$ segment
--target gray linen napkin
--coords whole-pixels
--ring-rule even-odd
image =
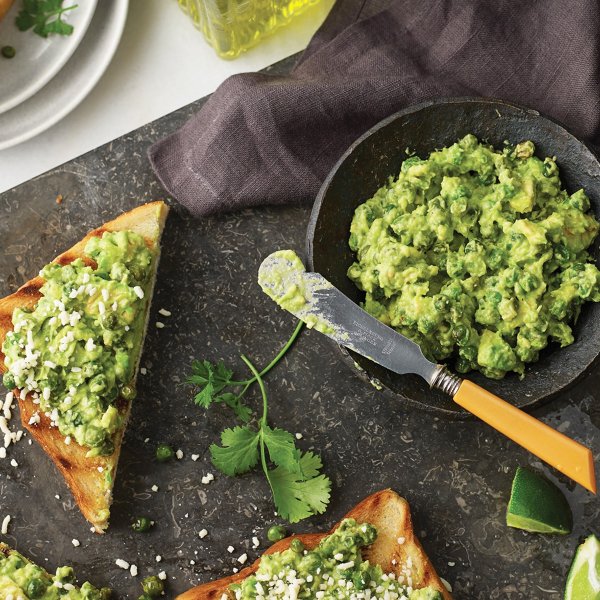
[[[525,2],[473,0],[339,0],[290,75],[283,77],[259,73],[237,74],[224,82],[196,115],[178,131],[149,148],[151,164],[166,190],[197,216],[251,206],[312,201],[329,170],[346,148],[363,132],[388,115],[414,103],[440,96],[491,96],[530,106],[566,124],[575,133],[590,143],[600,143],[600,3],[596,0],[529,0]]]

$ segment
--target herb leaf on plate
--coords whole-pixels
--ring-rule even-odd
[[[54,34],[66,36],[71,35],[73,31],[73,26],[65,22],[62,18],[65,13],[76,8],[78,5],[63,6],[63,0],[23,0],[23,5],[15,20],[15,24],[19,30],[24,31],[28,30],[32,28],[35,33],[45,38],[50,34]]]

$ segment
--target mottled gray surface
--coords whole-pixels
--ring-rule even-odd
[[[277,248],[290,247],[302,251],[309,210],[305,208],[259,209],[195,222],[173,211],[168,220],[151,324],[159,318],[167,323],[162,331],[151,325],[142,362],[149,372],[139,380],[139,394],[125,441],[116,487],[111,528],[104,537],[91,534],[54,467],[37,446],[21,441],[0,464],[0,518],[9,513],[14,517],[5,541],[49,568],[72,563],[80,577],[117,589],[119,598],[138,598],[140,577],[164,569],[169,575],[169,599],[194,584],[231,573],[238,556],[247,551],[252,560],[265,548],[264,527],[277,521],[263,476],[257,473],[234,479],[217,474],[206,452],[223,428],[234,422],[230,412],[216,408],[206,412],[194,406],[190,389],[180,386],[192,358],[225,359],[244,374],[238,355],[243,350],[262,365],[276,353],[295,324],[258,290],[256,272],[262,258]],[[271,423],[305,435],[299,446],[319,450],[333,483],[333,500],[327,513],[293,527],[297,531],[316,531],[328,527],[365,495],[390,485],[411,502],[418,534],[441,575],[454,585],[456,599],[559,599],[572,554],[581,536],[600,528],[600,502],[582,489],[560,480],[575,514],[575,533],[566,537],[532,535],[505,527],[504,513],[516,465],[538,465],[531,456],[478,422],[449,422],[409,409],[361,382],[341,360],[337,348],[318,333],[305,331],[285,362],[268,377]],[[146,161],[146,146],[183,122],[200,101],[0,196],[0,294],[12,292],[56,254],[94,227],[124,210],[164,195]],[[535,414],[600,451],[599,373],[594,373],[567,395]],[[155,444],[164,441],[184,450],[184,459],[168,464],[154,463]],[[158,523],[150,534],[134,534],[128,524],[134,515],[149,515]],[[137,564],[141,573],[136,579],[114,565],[117,557]],[[250,549],[254,529],[262,542],[260,550]],[[217,476],[209,486],[199,480],[209,471]],[[168,319],[156,315],[161,306],[174,312]],[[205,527],[210,534],[201,541],[196,533]],[[57,193],[65,196],[62,205],[54,203]],[[19,461],[18,469],[9,465],[11,457]],[[79,549],[71,545],[73,537],[81,541]],[[257,408],[256,391],[249,400]],[[230,543],[236,552],[227,554]]]

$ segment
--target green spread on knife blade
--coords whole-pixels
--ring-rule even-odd
[[[263,291],[270,297],[282,308],[293,314],[305,323],[309,327],[329,335],[338,333],[334,325],[321,315],[315,312],[315,307],[313,301],[315,292],[330,287],[322,283],[316,284],[302,276],[307,272],[303,263],[293,250],[281,250],[273,253],[264,260],[259,271],[258,281]]]

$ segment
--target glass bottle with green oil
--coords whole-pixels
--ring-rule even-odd
[[[203,33],[207,40],[221,57],[231,59],[253,46],[275,30],[287,24],[296,16],[310,6],[316,4],[321,0],[178,0],[180,5],[189,15],[195,24]]]

